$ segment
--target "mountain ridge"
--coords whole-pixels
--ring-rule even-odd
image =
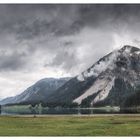
[[[9,97],[4,99],[0,101],[0,104],[5,104],[10,103],[10,104],[14,103],[27,102],[34,102],[39,103],[37,102],[44,101],[47,97],[47,96],[57,89],[58,88],[67,82],[70,78],[66,77],[64,78],[44,78],[38,81],[33,85],[28,88],[20,94],[13,97]]]
[[[115,50],[113,51],[101,58],[95,63],[90,67],[78,75],[69,79],[63,84],[61,86],[54,90],[43,99],[41,100],[47,104],[54,104],[59,106],[60,105],[64,103],[68,104],[75,103],[81,106],[87,107],[96,106],[104,106],[108,105],[113,106],[120,106],[124,103],[128,96],[134,94],[136,90],[139,86],[140,80],[140,49],[136,47],[128,45],[124,45],[121,49]],[[33,95],[35,95],[36,91],[35,92],[34,90]]]
[[[120,105],[123,99],[124,101],[127,95],[126,90],[130,95],[134,92],[136,87],[136,83],[140,81],[140,70],[139,72],[140,64],[139,62],[140,58],[140,49],[132,46],[126,45],[125,46],[118,50],[116,50],[110,53],[103,57],[89,68],[77,76],[73,78],[69,81],[65,85],[61,87],[56,91],[57,93],[58,94],[54,93],[47,99],[47,102],[58,102],[65,102],[63,101],[71,102],[71,101],[79,104],[80,105],[82,104],[83,100],[87,99],[90,96],[94,96],[92,97],[92,101],[85,101],[87,102],[91,102],[87,104],[89,106],[101,103],[102,102],[107,102],[103,104],[106,105]],[[122,88],[120,92],[119,89],[120,84],[118,83],[124,84],[124,88],[127,88],[124,90]],[[119,96],[119,93],[123,93],[120,96],[118,100],[117,93]],[[96,94],[98,95],[94,97],[95,93]]]

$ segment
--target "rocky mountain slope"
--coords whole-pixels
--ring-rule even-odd
[[[43,79],[39,81],[32,86],[27,89],[22,93],[21,94],[14,97],[10,97],[5,99],[1,101],[0,100],[0,104],[7,104],[20,103],[29,102],[34,103],[32,102],[37,103],[39,103],[41,101],[45,101],[49,95],[60,87],[67,82],[70,78],[62,78],[58,79],[52,78],[46,78],[44,79]]]
[[[110,105],[115,105],[120,106],[125,101],[128,96],[134,93],[140,81],[140,49],[132,46],[127,45],[120,49],[112,52],[105,56],[95,63],[95,64],[79,75],[73,78],[53,93],[47,98],[46,102],[52,102],[56,103],[63,102],[73,102],[83,106],[94,106],[101,105],[99,106]]]

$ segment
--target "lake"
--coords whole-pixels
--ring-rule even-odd
[[[11,114],[15,115],[13,114],[17,115],[34,114],[48,114],[53,115],[51,114],[58,115],[63,115],[68,114],[66,115],[70,114],[68,115],[75,114],[98,114],[113,113],[119,113],[119,108],[115,107],[117,108],[106,107],[102,108],[35,108],[37,109],[23,108],[23,107],[19,109],[19,107],[15,107],[11,108],[9,107],[5,107],[7,108],[3,108],[1,111],[1,115],[11,115]]]

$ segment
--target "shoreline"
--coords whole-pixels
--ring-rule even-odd
[[[34,117],[32,118],[39,117],[111,117],[116,116],[120,116],[124,117],[122,116],[126,117],[124,116],[129,117],[127,116],[132,117],[140,117],[140,114],[89,114],[91,115],[87,114],[88,115],[84,114],[74,114],[68,115],[64,114],[63,116],[63,114],[57,115],[59,114],[52,115],[54,114],[41,114],[43,115],[39,114],[31,115],[32,114],[27,115],[29,114],[24,115],[20,115],[12,114],[14,115],[11,114],[9,115],[0,115],[0,117]]]

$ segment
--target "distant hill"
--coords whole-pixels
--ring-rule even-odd
[[[43,79],[39,81],[32,86],[27,89],[22,93],[14,97],[10,97],[2,100],[1,102],[0,100],[0,104],[8,104],[25,103],[25,102],[32,103],[38,103],[42,101],[46,101],[47,97],[60,87],[67,82],[70,78],[62,78],[58,79],[54,78],[47,78]]]

